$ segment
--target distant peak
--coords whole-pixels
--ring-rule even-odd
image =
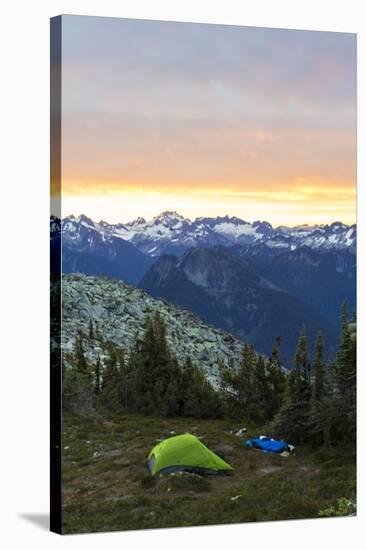
[[[236,225],[248,225],[249,223],[235,216],[229,216],[227,213],[225,216],[207,217],[197,217],[195,221],[196,223],[200,223],[205,224],[211,226],[218,224],[226,223],[230,223]]]
[[[75,218],[79,223],[84,223],[89,225],[93,225],[94,227],[94,223],[92,219],[83,214],[82,214]]]
[[[183,216],[182,216],[175,211],[164,211],[155,217],[155,219],[170,218],[175,218],[184,219]]]
[[[348,226],[340,221],[334,221],[330,226],[331,229],[344,229],[348,227]]]
[[[258,227],[272,229],[272,225],[269,223],[270,222],[257,220],[252,223],[253,228],[254,227]]]
[[[242,225],[243,224],[247,225],[249,223],[242,219],[235,216],[230,216],[226,214],[225,216],[221,217],[217,217],[217,219],[219,222],[223,222],[228,223],[238,224]]]
[[[168,222],[181,222],[190,223],[190,220],[186,219],[186,218],[175,211],[165,211],[153,218],[153,222],[155,223]]]
[[[141,224],[146,223],[146,222],[145,218],[141,217],[138,217],[133,223],[137,224]]]
[[[130,222],[129,222],[126,224],[125,225],[129,227],[135,227],[137,226],[146,224],[146,219],[142,217],[137,217],[137,218]]]

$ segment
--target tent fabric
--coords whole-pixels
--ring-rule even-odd
[[[152,449],[148,457],[148,467],[152,475],[154,475],[159,472],[164,473],[170,473],[174,471],[187,471],[200,473],[213,474],[228,472],[234,469],[221,458],[210,450],[196,437],[191,434],[184,434],[168,438],[161,442]]]
[[[281,440],[277,440],[267,437],[253,437],[252,439],[247,441],[246,445],[252,448],[254,447],[261,449],[265,452],[272,453],[280,453],[284,451],[287,447],[287,443]]]

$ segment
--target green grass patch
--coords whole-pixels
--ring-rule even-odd
[[[338,505],[339,499],[354,499],[356,486],[355,450],[314,450],[307,447],[299,448],[288,458],[263,453],[243,446],[245,438],[239,438],[229,431],[242,427],[228,424],[227,420],[206,420],[190,418],[167,418],[130,415],[113,416],[106,419],[97,416],[85,418],[65,413],[63,424],[63,532],[72,533],[184,526],[293,519],[319,517],[320,510],[327,510],[328,514],[341,514],[347,507]],[[146,467],[147,454],[160,438],[187,432],[194,433],[211,449],[223,456],[235,468],[232,476],[201,476],[189,474],[161,475],[151,476]],[[260,429],[250,425],[251,432],[260,434]]]

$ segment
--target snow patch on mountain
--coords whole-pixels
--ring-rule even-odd
[[[182,254],[187,248],[198,247],[227,246],[238,246],[250,247],[262,243],[267,247],[276,249],[287,248],[294,250],[303,246],[318,250],[343,249],[347,248],[356,249],[356,225],[348,226],[340,222],[335,222],[330,225],[301,225],[294,227],[281,226],[274,229],[268,222],[258,220],[252,223],[247,222],[236,217],[198,218],[192,221],[175,212],[166,211],[148,221],[140,217],[128,223],[110,224],[104,221],[97,223],[83,215],[76,217],[71,215],[62,221],[62,233],[64,238],[76,241],[80,237],[80,227],[91,229],[99,233],[107,243],[110,237],[122,239],[129,242],[142,252],[156,258],[164,253],[171,253]]]
[[[228,222],[217,223],[217,224],[213,226],[213,231],[220,233],[230,238],[239,239],[237,238],[246,235],[250,235],[254,240],[254,241],[260,238],[260,234],[257,233],[255,227],[248,223],[244,224],[236,224]]]

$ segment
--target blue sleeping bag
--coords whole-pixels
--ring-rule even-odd
[[[265,452],[270,453],[280,453],[284,451],[287,447],[287,443],[283,441],[273,439],[268,437],[264,438],[253,437],[252,439],[247,441],[246,443],[249,447],[253,447],[261,449]]]

